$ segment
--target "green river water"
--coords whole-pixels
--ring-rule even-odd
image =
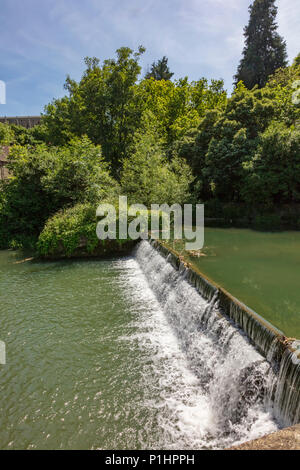
[[[160,404],[162,391],[166,387],[161,383],[169,378],[163,370],[163,357],[160,358],[159,372],[155,371],[155,356],[158,345],[152,343],[152,327],[162,321],[161,330],[167,327],[162,318],[153,319],[153,315],[159,314],[159,308],[153,295],[147,287],[135,260],[130,258],[95,261],[68,261],[64,262],[15,264],[19,256],[11,252],[0,252],[0,339],[6,343],[7,364],[0,367],[0,449],[133,449],[192,445],[189,436],[184,436],[178,431],[168,431],[170,410]],[[172,386],[167,386],[172,397]]]
[[[208,438],[201,427],[208,419],[208,411],[199,405],[203,400],[197,379],[192,373],[174,335],[153,293],[150,289],[134,257],[93,261],[31,262],[15,264],[19,259],[17,253],[0,251],[0,339],[6,343],[6,365],[0,365],[0,449],[122,449],[199,448],[216,445],[218,441]]]
[[[276,430],[278,426],[269,410],[261,405],[254,406],[232,426],[231,421],[235,413],[236,401],[225,407],[222,399],[228,388],[239,384],[239,373],[252,364],[260,364],[262,377],[267,366],[242,336],[233,335],[228,326],[228,336],[231,346],[226,356],[218,349],[215,337],[209,337],[197,330],[196,315],[207,311],[207,304],[182,280],[178,280],[170,265],[143,243],[136,256],[89,261],[29,262],[18,264],[19,254],[9,251],[0,251],[0,340],[6,343],[6,365],[0,365],[0,449],[210,449],[223,448]],[[247,231],[224,230],[206,230],[206,256],[196,261],[203,271],[287,333],[300,337],[299,320],[299,270],[300,234],[263,234]],[[167,300],[163,308],[156,295]]]
[[[291,338],[300,338],[300,232],[265,233],[244,229],[227,229],[205,228],[205,243],[203,252],[206,256],[200,257],[188,256],[184,251],[183,243],[179,241],[171,243],[171,246],[182,253],[205,274],[251,308],[264,317]]]

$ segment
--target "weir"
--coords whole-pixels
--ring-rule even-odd
[[[278,429],[300,423],[300,357],[281,332],[264,319],[185,262],[179,254],[166,247],[157,240],[139,242],[136,252],[136,257],[169,322],[177,336],[181,348],[185,353],[191,369],[199,380],[200,386],[209,398],[210,406],[213,411],[214,433],[224,436],[228,433],[236,434],[236,439],[245,439],[244,433],[251,428],[260,427],[263,420],[273,419]],[[260,436],[275,429],[270,429],[266,432],[261,431]]]

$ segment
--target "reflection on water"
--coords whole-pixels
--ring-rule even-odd
[[[288,336],[300,338],[300,232],[266,233],[243,229],[221,229],[205,228],[205,244],[203,252],[208,256],[190,257],[191,261],[205,274],[226,289],[236,297],[263,316]],[[181,251],[183,247],[182,242],[176,242],[173,247]]]

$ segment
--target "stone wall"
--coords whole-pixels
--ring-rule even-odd
[[[300,354],[297,341],[285,337],[284,334],[258,314],[235,298],[223,288],[207,277],[175,251],[164,245],[162,241],[152,240],[151,244],[175,269],[179,271],[187,282],[196,289],[205,300],[210,301],[216,297],[220,312],[242,330],[256,348],[268,361],[277,377],[276,384],[272,390],[272,400],[276,406],[276,417],[285,427],[300,423]]]
[[[295,425],[295,426],[281,430],[281,431],[274,433],[268,435],[256,440],[248,442],[232,448],[227,450],[300,450],[300,425]]]

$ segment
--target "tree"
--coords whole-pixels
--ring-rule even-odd
[[[295,61],[292,66],[278,69],[270,78],[265,89],[272,93],[272,100],[276,109],[275,115],[278,120],[285,123],[287,126],[296,125],[300,122],[300,105],[298,101],[299,91],[298,92],[300,81],[300,65]]]
[[[187,77],[173,81],[157,80],[142,80],[138,86],[136,92],[143,107],[143,111],[151,111],[156,118],[159,128],[160,135],[163,137],[165,146],[171,147],[177,140],[182,138],[193,129],[197,128],[201,119],[205,114],[206,110],[215,108],[222,109],[226,106],[227,96],[224,90],[224,84],[222,80],[213,80],[209,83],[207,79],[203,78],[194,82],[189,82]]]
[[[228,101],[224,110],[216,110],[207,111],[198,128],[194,145],[184,150],[186,158],[192,167],[197,180],[197,187],[201,189],[199,196],[200,199],[216,198],[223,202],[240,202],[240,193],[245,173],[243,165],[252,158],[257,147],[259,134],[265,131],[275,113],[275,104],[272,98],[274,93],[267,89],[256,89],[249,91],[241,81],[232,96]],[[182,151],[178,154],[182,155]]]
[[[300,52],[295,58],[293,62],[293,66],[295,67],[300,66]]]
[[[170,146],[175,141],[183,137],[192,128],[197,128],[201,118],[205,113],[206,109],[219,108],[224,108],[227,99],[222,80],[213,80],[209,82],[204,77],[195,82],[189,82],[187,77],[175,81],[165,80],[144,79],[138,82],[140,71],[139,58],[144,50],[141,46],[136,54],[130,49],[124,47],[117,50],[117,58],[105,60],[102,65],[97,58],[85,58],[86,69],[79,83],[67,77],[65,85],[68,95],[60,99],[54,100],[47,106],[41,129],[46,131],[44,141],[53,145],[67,145],[71,139],[85,135],[96,145],[101,145],[104,158],[110,164],[113,175],[119,180],[123,161],[131,154],[134,133],[139,129],[142,115],[147,110],[151,110],[158,120],[160,131],[164,140],[164,146]]]
[[[270,207],[281,204],[300,203],[300,130],[293,126],[289,127],[282,123],[277,122],[273,122],[260,137],[258,147],[253,158],[246,167],[248,174],[241,192],[244,199],[250,204],[257,206],[261,204]]]
[[[101,145],[104,156],[111,166],[113,172],[116,176],[120,169],[122,159],[125,158],[134,133],[138,125],[141,114],[141,105],[135,98],[135,85],[141,70],[138,60],[145,50],[141,45],[136,53],[124,46],[116,51],[117,59],[106,59],[101,66],[97,58],[85,58],[86,69],[79,83],[68,77],[65,84],[65,88],[70,95],[54,101],[46,107],[46,113],[43,120],[49,131],[49,140],[56,145],[64,145],[75,136],[87,135],[95,145]]]
[[[9,125],[0,122],[0,146],[7,146],[11,144],[13,142],[14,138],[14,133]]]
[[[249,24],[244,28],[245,44],[242,58],[238,68],[237,73],[234,78],[236,85],[239,81],[243,81],[247,88],[251,89],[256,85],[263,88],[267,82],[269,76],[275,72],[278,68],[287,66],[287,59],[286,44],[282,37],[278,34],[276,21],[277,9],[275,5],[275,0],[255,0],[253,4],[249,7],[250,17]]]
[[[182,159],[175,158],[169,161],[164,157],[162,146],[162,140],[159,135],[157,123],[154,115],[148,111],[143,115],[141,127],[135,134],[134,141],[134,150],[131,156],[125,160],[122,173],[121,182],[122,192],[127,195],[130,203],[136,203],[145,204],[149,209],[152,204],[161,204],[165,203],[170,204],[176,203],[181,204],[185,202],[189,199],[189,185],[193,180],[190,168]]]
[[[61,209],[73,206],[78,203],[93,203],[96,211],[97,204],[106,198],[114,198],[118,191],[118,185],[110,175],[107,164],[101,156],[101,148],[93,144],[84,136],[82,139],[77,138],[71,141],[69,146],[58,148],[41,145],[34,148],[26,146],[13,146],[10,151],[8,167],[13,177],[3,183],[0,193],[0,237],[6,242],[13,240],[23,243],[29,241],[34,243],[49,216]]]
[[[85,136],[82,138],[75,138],[64,148],[52,150],[54,163],[51,169],[47,167],[47,171],[41,181],[44,189],[58,208],[67,207],[79,203],[89,202],[96,205],[102,200],[110,197],[113,198],[118,192],[118,185],[109,174],[108,164],[103,160],[101,146],[96,146]],[[51,156],[49,160],[51,163]]]
[[[99,242],[96,233],[96,227],[97,221],[95,207],[92,203],[79,203],[73,207],[58,211],[56,214],[48,219],[39,237],[37,245],[37,251],[40,256],[72,256],[79,248],[79,253],[85,252],[87,254],[95,250]],[[106,247],[101,244],[104,252]]]
[[[164,57],[156,62],[153,62],[150,71],[146,74],[145,79],[153,78],[156,80],[170,80],[174,74],[174,73],[170,72],[170,70],[168,66],[168,59],[165,55]]]

